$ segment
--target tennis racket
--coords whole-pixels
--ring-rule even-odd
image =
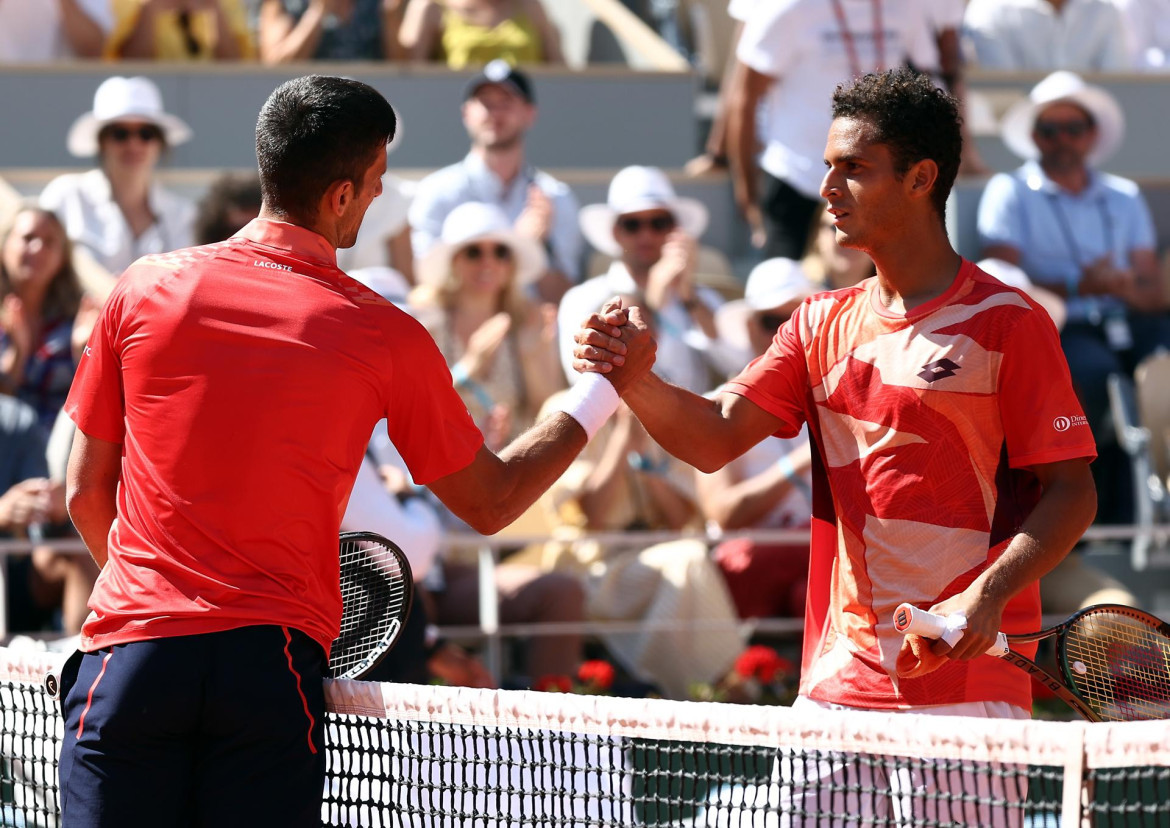
[[[1124,605],[1102,604],[1083,609],[1061,623],[1035,633],[1015,635],[998,634],[997,642],[987,653],[1003,658],[1028,673],[1089,721],[1132,721],[1170,718],[1170,625],[1145,612]],[[898,632],[939,639],[947,629],[946,618],[904,603],[895,610],[894,627]],[[1037,642],[1053,636],[1060,678],[1010,648],[1015,644]]]
[[[368,532],[345,532],[339,536],[340,582],[343,607],[340,634],[331,646],[329,672],[332,678],[360,678],[378,665],[394,645],[410,612],[413,598],[413,579],[407,558],[398,546],[380,535]]]

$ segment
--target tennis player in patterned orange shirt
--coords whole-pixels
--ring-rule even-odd
[[[612,301],[577,336],[575,368],[609,375],[653,438],[671,453],[711,473],[771,434],[792,438],[806,422],[815,443],[812,544],[800,696],[793,708],[842,708],[1027,719],[1032,704],[1027,674],[984,653],[998,631],[1039,629],[1038,580],[1067,554],[1096,515],[1096,495],[1089,469],[1096,447],[1074,392],[1054,325],[1041,307],[959,257],[947,239],[943,214],[961,154],[960,119],[955,101],[924,77],[902,70],[865,76],[835,92],[822,188],[840,245],[862,250],[874,260],[877,275],[853,287],[810,297],[778,331],[769,349],[711,401],[669,384],[646,371],[655,349],[640,309]],[[858,782],[875,793],[855,804],[858,822],[909,817],[971,825],[1002,824],[979,805],[929,793],[954,775],[871,769]],[[792,812],[834,824],[833,783],[851,771],[830,759],[810,767],[776,766],[768,796],[783,828]],[[952,649],[894,632],[893,610],[902,601],[968,618],[965,635]],[[994,782],[992,795],[1012,802],[1027,795]]]
[[[816,443],[812,554],[800,704],[1019,718],[1029,715],[1031,702],[1028,676],[1000,660],[982,655],[999,629],[1021,632],[1039,627],[1038,579],[1066,555],[1094,518],[1096,497],[1088,466],[1096,454],[1093,439],[1075,395],[1056,331],[1045,311],[1019,291],[1004,285],[960,257],[948,243],[943,216],[961,153],[960,120],[955,101],[924,78],[905,70],[866,76],[836,91],[822,188],[840,245],[865,251],[875,262],[878,275],[854,287],[812,296],[779,331],[769,349],[711,401],[686,392],[648,373],[623,391],[623,398],[661,446],[704,471],[714,471],[772,433],[791,438],[806,421]],[[639,309],[610,308],[578,336],[576,368],[610,374],[641,370],[653,347]],[[902,601],[968,617],[965,637],[948,653],[945,644],[914,649],[892,628],[893,609]],[[620,340],[606,326],[627,323]]]

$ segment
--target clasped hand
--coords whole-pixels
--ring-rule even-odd
[[[573,368],[580,373],[596,372],[606,376],[621,395],[648,374],[655,361],[656,343],[642,309],[636,306],[626,306],[621,298],[615,297],[586,319],[574,337]]]

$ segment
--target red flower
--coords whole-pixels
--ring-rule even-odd
[[[553,692],[570,693],[572,690],[572,681],[568,676],[560,674],[554,675],[545,675],[538,678],[534,685],[534,690],[545,692]]]
[[[780,656],[774,649],[761,645],[753,645],[744,650],[736,660],[734,667],[735,673],[744,679],[755,679],[764,684],[771,684],[779,674],[791,673],[792,664]]]
[[[578,671],[578,679],[589,688],[594,688],[604,691],[611,690],[615,674],[614,666],[603,660],[590,660],[582,663]]]

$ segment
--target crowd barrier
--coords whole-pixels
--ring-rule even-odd
[[[482,641],[484,661],[493,675],[499,676],[504,662],[503,643],[510,638],[576,633],[588,636],[646,630],[648,621],[588,621],[573,623],[503,624],[500,619],[494,571],[500,562],[500,551],[553,541],[561,543],[587,541],[626,547],[648,547],[654,544],[688,538],[700,539],[712,546],[726,540],[745,538],[759,542],[791,544],[809,542],[809,531],[798,530],[752,530],[726,533],[649,531],[592,533],[568,539],[556,534],[510,534],[484,536],[471,533],[449,533],[443,540],[445,550],[473,550],[478,564],[480,605],[480,616],[478,625],[441,627],[438,632],[450,639]],[[1089,544],[1112,542],[1145,545],[1150,569],[1170,572],[1170,523],[1150,526],[1122,525],[1089,527],[1083,538]],[[797,636],[803,632],[802,618],[756,618],[731,622],[747,636],[759,633],[781,636]],[[31,552],[32,543],[27,540],[0,540],[0,642],[8,638],[6,591],[7,556]],[[80,539],[54,539],[42,543],[62,553],[88,554]],[[687,622],[688,630],[726,629],[728,622],[696,619]],[[1158,578],[1161,574],[1145,571],[1142,578]]]

